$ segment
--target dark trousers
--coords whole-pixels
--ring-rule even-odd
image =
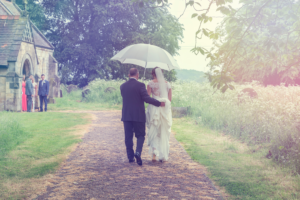
[[[32,95],[27,95],[27,112],[31,112],[32,104]]]
[[[41,96],[40,94],[39,98],[40,96],[40,111],[43,111],[43,101],[45,104],[45,111],[47,111],[47,96]]]
[[[125,136],[125,142],[127,153],[128,159],[131,160],[134,158],[133,143],[133,133],[135,133],[135,138],[136,136],[137,140],[136,152],[139,152],[141,156],[143,146],[145,139],[145,122],[138,122],[128,121],[124,121],[123,124],[124,124]]]

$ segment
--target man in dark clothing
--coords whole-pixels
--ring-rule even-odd
[[[43,73],[41,76],[42,80],[40,81],[39,82],[39,87],[38,94],[40,98],[40,111],[38,112],[43,112],[43,101],[45,104],[45,112],[47,112],[47,98],[49,91],[49,83],[46,79],[45,81],[45,76]]]
[[[120,86],[121,94],[123,99],[122,118],[121,120],[123,121],[125,133],[125,143],[129,162],[135,162],[134,157],[136,158],[137,164],[142,165],[141,155],[144,141],[145,139],[145,128],[146,118],[144,102],[151,104],[158,107],[161,106],[165,106],[165,102],[161,102],[149,96],[146,89],[145,84],[138,81],[139,75],[137,68],[131,68],[129,74],[129,80]],[[133,131],[135,134],[136,139],[137,137],[137,143],[136,152],[134,155],[133,146]]]
[[[26,81],[26,89],[25,93],[27,96],[27,112],[31,112],[32,102],[33,92],[33,88],[32,81],[33,77],[31,74],[28,79]]]

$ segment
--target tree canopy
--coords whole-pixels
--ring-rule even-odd
[[[47,19],[44,12],[44,8],[38,3],[40,1],[36,0],[27,0],[27,3],[26,10],[28,13],[30,17],[30,18],[39,29],[40,30],[45,33],[46,31],[50,29],[50,27]],[[24,0],[16,0],[16,4],[23,10],[25,9],[25,5]]]
[[[229,88],[234,89],[230,82],[234,81],[246,81],[257,80],[264,82],[273,76],[277,77],[279,82],[293,83],[299,76],[300,64],[299,60],[300,54],[299,44],[300,20],[300,0],[240,0],[240,8],[235,9],[231,6],[232,0],[207,0],[206,4],[199,0],[185,0],[184,12],[187,7],[192,7],[196,12],[190,17],[198,19],[198,29],[195,34],[195,46],[191,51],[196,54],[201,54],[210,60],[209,66],[211,71],[207,75],[211,81],[212,86],[224,92]],[[215,30],[210,30],[202,26],[206,23],[210,23],[214,18],[211,11],[215,8],[224,18],[222,25]],[[133,0],[143,5],[150,1],[155,2],[156,6],[154,8],[166,6],[176,0]],[[205,49],[198,40],[213,39],[215,46],[211,49]]]
[[[223,21],[223,25],[218,28],[217,32],[221,37],[216,40],[216,44],[217,50],[210,64],[212,71],[216,66],[221,67],[227,72],[233,73],[235,81],[246,81],[257,80],[263,82],[274,75],[279,75],[279,82],[291,83],[299,76],[300,66],[300,2],[288,0],[242,0],[242,7],[235,11],[230,13]]]
[[[62,82],[76,84],[83,86],[96,78],[114,79],[127,77],[129,65],[125,66],[115,61],[109,61],[113,55],[127,46],[138,43],[150,43],[165,49],[172,55],[176,55],[179,48],[179,42],[183,36],[182,32],[183,30],[182,25],[178,23],[178,20],[168,12],[167,8],[163,7],[158,9],[140,8],[139,4],[128,0],[103,0],[99,1],[83,0],[28,0],[28,11],[31,18],[37,25],[44,32],[55,48],[54,56],[59,61],[59,71],[62,77]],[[165,72],[170,81],[175,79],[175,72]],[[33,15],[35,9],[40,11]],[[150,1],[147,5],[153,5]]]

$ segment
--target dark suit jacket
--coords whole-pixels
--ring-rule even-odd
[[[42,80],[40,80],[39,83],[38,95],[41,96],[45,96],[49,94],[49,82],[47,80],[43,80],[46,82],[42,85]]]
[[[33,87],[32,80],[28,78],[26,82],[26,86],[25,90],[26,88],[25,93],[27,95],[33,95]]]
[[[161,103],[157,100],[149,96],[146,89],[145,84],[140,82],[135,79],[130,79],[130,80],[124,83],[120,86],[121,94],[123,98],[122,119],[120,120],[125,121],[146,122],[146,118],[144,102],[151,104],[155,106],[159,107]]]

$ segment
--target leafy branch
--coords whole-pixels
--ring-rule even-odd
[[[210,80],[211,78],[211,85],[214,89],[216,88],[215,92],[213,94],[217,91],[219,90],[223,93],[225,93],[226,92],[228,88],[232,90],[236,89],[235,88],[234,86],[230,84],[234,79],[232,75],[231,76],[229,72],[223,70],[219,71],[220,70],[215,70],[214,73],[214,75],[211,75]]]
[[[229,82],[238,79],[232,77],[237,71],[241,77],[251,77],[260,78],[274,72],[274,66],[278,66],[278,72],[289,71],[284,73],[295,77],[296,72],[294,68],[298,66],[300,67],[298,62],[300,54],[297,50],[293,51],[299,44],[300,33],[299,29],[300,25],[300,1],[282,0],[243,0],[241,7],[235,10],[230,6],[231,0],[208,0],[206,4],[202,2],[194,0],[184,0],[185,5],[183,12],[178,18],[179,19],[185,14],[188,6],[191,6],[195,12],[190,18],[197,19],[199,23],[198,29],[195,33],[195,46],[191,51],[192,53],[205,55],[207,59],[210,59],[211,72],[216,68],[220,68],[220,72],[214,71],[210,76],[214,83],[212,85],[218,90],[225,91],[229,88]],[[216,30],[210,30],[203,27],[205,23],[211,22],[214,17],[208,15],[214,6],[212,5],[216,5],[216,10],[220,12],[225,17],[220,27]],[[207,37],[213,41],[218,50],[213,49],[209,50],[196,43],[204,37]],[[139,0],[143,2],[148,0]],[[152,1],[157,2],[157,0]]]

